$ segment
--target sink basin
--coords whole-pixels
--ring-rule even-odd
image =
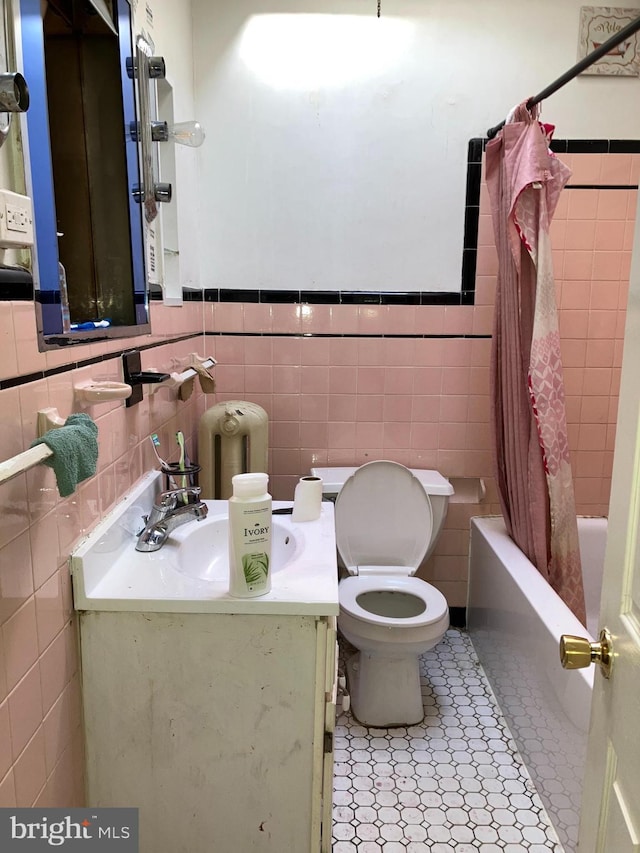
[[[293,522],[291,515],[276,515],[273,519],[272,554],[272,588],[268,594],[251,598],[239,598],[229,595],[228,546],[228,501],[207,499],[208,517],[200,522],[193,521],[176,528],[157,552],[137,552],[135,546],[143,516],[147,515],[163,484],[160,472],[154,471],[144,475],[118,504],[75,549],[71,557],[75,609],[79,611],[125,611],[136,612],[317,615],[338,615],[338,580],[333,503],[323,501],[320,519],[305,523]],[[274,510],[289,507],[291,503],[274,500]]]
[[[172,568],[191,578],[214,582],[228,582],[229,576],[228,547],[228,518],[224,516],[209,516],[205,519],[176,528],[165,543],[162,550]],[[301,545],[300,539],[291,529],[274,518],[272,525],[271,559],[272,573],[280,572],[298,555]]]

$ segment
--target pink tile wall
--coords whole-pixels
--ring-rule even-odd
[[[466,598],[466,565],[469,516],[498,511],[492,482],[488,412],[490,340],[465,338],[464,334],[490,335],[492,313],[487,303],[475,307],[270,305],[270,328],[265,331],[251,304],[206,303],[205,328],[246,334],[210,336],[218,363],[216,400],[248,399],[264,406],[270,417],[270,483],[274,497],[291,500],[297,479],[315,465],[356,465],[378,458],[392,459],[412,467],[434,468],[451,477],[484,478],[488,497],[481,503],[453,503],[437,551],[420,573],[434,582],[446,595],[451,606],[464,606]],[[446,328],[449,338],[370,338],[365,335],[402,334],[443,334]],[[264,331],[297,333],[297,337],[277,337]],[[321,333],[327,337],[304,337],[304,333]],[[233,328],[224,325],[232,318]]]
[[[0,485],[0,806],[79,806],[84,804],[83,744],[77,646],[77,622],[72,605],[71,586],[67,563],[70,550],[113,506],[143,472],[155,467],[148,434],[158,432],[164,450],[175,458],[175,431],[181,428],[188,437],[188,447],[195,456],[194,440],[199,416],[205,407],[205,399],[197,387],[187,403],[176,402],[165,388],[128,410],[122,403],[104,404],[87,409],[99,426],[99,457],[97,474],[66,499],[59,498],[52,470],[41,465]],[[119,358],[0,391],[0,459],[5,459],[28,448],[36,433],[36,411],[54,405],[63,417],[81,408],[74,404],[73,383],[82,379],[122,379]],[[27,374],[70,362],[67,350],[39,354],[36,343],[34,311],[32,303],[4,303],[0,312],[1,379]],[[157,342],[161,346],[142,352],[143,367],[175,372],[191,351],[202,353],[202,337],[162,345],[178,335],[202,331],[202,303],[190,303],[179,309],[152,302],[153,335],[127,341],[125,347]],[[74,361],[123,349],[122,341],[73,347]]]
[[[99,472],[68,499],[59,499],[52,471],[40,466],[2,485],[0,494],[0,805],[82,805],[84,796],[76,627],[67,564],[68,553],[154,461],[147,436],[155,430],[167,449],[177,428],[185,430],[193,456],[196,424],[205,407],[227,398],[246,398],[262,404],[270,416],[270,468],[273,494],[291,499],[297,478],[315,464],[358,464],[382,456],[415,467],[434,467],[450,477],[484,478],[488,493],[482,502],[452,503],[436,553],[420,573],[442,589],[452,607],[465,605],[469,517],[498,510],[492,476],[489,428],[489,340],[464,338],[464,334],[491,335],[497,263],[485,194],[482,190],[475,306],[453,307],[190,303],[181,308],[152,305],[153,335],[126,344],[168,343],[143,353],[143,367],[172,371],[191,350],[216,355],[217,394],[204,398],[197,389],[188,403],[176,403],[164,389],[129,410],[119,403],[90,409],[100,428]],[[565,191],[552,228],[566,384],[569,429],[579,512],[589,514],[607,513],[636,192],[595,190]],[[25,450],[35,434],[35,411],[55,405],[64,417],[75,410],[72,381],[82,378],[120,379],[119,360],[113,360],[0,391],[0,458]],[[68,352],[38,353],[32,304],[4,303],[0,315],[1,379],[68,364]],[[624,155],[566,156],[580,183],[637,182],[640,158]],[[74,348],[74,360],[122,350],[122,341]],[[203,330],[228,333],[176,343],[174,337]],[[449,335],[445,338],[348,337],[348,335]]]
[[[270,417],[271,487],[276,498],[291,499],[297,478],[314,465],[357,465],[374,458],[387,458],[415,467],[433,467],[450,477],[483,478],[488,493],[481,503],[452,503],[437,552],[420,572],[444,592],[451,606],[465,605],[469,517],[499,511],[493,479],[489,425],[489,339],[465,339],[465,335],[491,335],[497,266],[487,193],[482,187],[475,305],[458,307],[400,306],[205,304],[205,331],[236,334],[211,337],[218,360],[216,401],[232,398],[250,399],[264,406]],[[552,226],[567,400],[567,413],[578,510],[581,514],[607,514],[608,506],[636,190],[565,190]],[[571,155],[564,158],[574,171],[576,184],[638,183],[640,157],[629,155]],[[445,338],[368,338],[364,335],[449,335]],[[274,336],[278,333],[297,334],[295,338]],[[326,337],[303,337],[315,333]]]

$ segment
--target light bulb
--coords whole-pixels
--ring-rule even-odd
[[[174,124],[169,127],[169,136],[175,143],[191,147],[197,147],[201,146],[205,138],[205,132],[199,122],[195,121],[187,121]]]

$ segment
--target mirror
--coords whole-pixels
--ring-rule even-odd
[[[140,187],[146,183],[140,173],[138,145],[129,128],[148,125],[137,113],[135,81],[130,73],[134,55],[131,5],[125,0],[20,0],[20,40],[24,73],[29,81],[32,97],[25,128],[25,166],[27,174],[27,191],[33,198],[35,233],[33,265],[41,349],[102,338],[135,335],[150,331],[144,248],[143,212],[147,206],[140,203]]]

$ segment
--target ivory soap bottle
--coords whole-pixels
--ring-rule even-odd
[[[268,593],[271,588],[270,560],[271,556],[272,499],[268,492],[268,475],[263,473],[249,473],[232,476],[233,496],[228,500],[229,518],[229,555],[230,577],[229,591],[232,596],[245,598],[261,596]]]

